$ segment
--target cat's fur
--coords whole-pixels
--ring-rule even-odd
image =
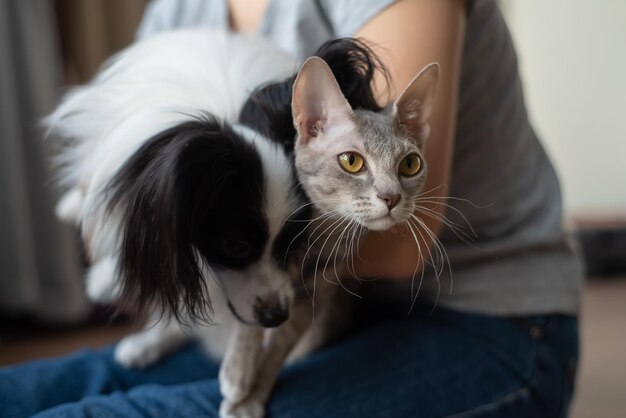
[[[413,176],[403,176],[399,171],[400,162],[408,155],[417,155],[423,160],[423,148],[430,131],[429,123],[439,71],[438,64],[430,64],[419,73],[393,103],[379,111],[351,106],[328,65],[320,58],[312,57],[303,64],[293,85],[291,106],[293,123],[296,130],[295,159],[299,180],[316,207],[315,219],[309,227],[309,247],[302,261],[303,280],[311,290],[308,294],[313,300],[297,299],[289,319],[274,334],[269,347],[262,352],[256,381],[249,394],[233,407],[233,411],[261,411],[281,367],[289,353],[296,357],[320,346],[342,330],[351,314],[350,301],[339,287],[348,276],[350,255],[358,244],[362,229],[385,230],[397,224],[407,222],[415,209],[415,200],[422,189],[426,171],[425,166]],[[337,156],[346,152],[355,152],[364,157],[367,168],[352,175],[338,165]],[[279,121],[275,114],[276,103],[265,105],[265,111]],[[315,323],[310,322],[315,311]],[[280,125],[277,132],[285,132]]]
[[[212,354],[223,359],[219,381],[224,398],[221,416],[261,416],[278,371],[295,345],[301,341],[295,352],[301,355],[322,344],[337,327],[330,327],[336,287],[320,279],[332,268],[338,279],[344,275],[346,263],[327,262],[340,251],[349,252],[346,224],[372,229],[385,229],[403,220],[412,212],[413,196],[419,191],[425,170],[409,180],[398,177],[397,164],[408,153],[420,154],[427,134],[428,120],[437,70],[431,66],[395,103],[380,112],[370,88],[374,70],[371,52],[358,43],[331,43],[319,53],[330,61],[333,71],[317,57],[306,62],[295,78],[258,90],[246,104],[240,118],[248,128],[232,125],[248,91],[253,87],[283,77],[293,62],[261,41],[204,31],[164,35],[136,45],[118,57],[92,84],[73,92],[47,120],[53,132],[71,141],[62,155],[65,168],[64,184],[70,189],[58,206],[60,214],[80,223],[94,264],[87,282],[93,298],[116,297],[121,289],[139,304],[161,307],[184,321],[211,318],[222,326],[190,326]],[[116,360],[128,366],[145,367],[190,338],[177,321],[158,320],[144,331],[125,338],[117,347]],[[261,218],[252,213],[227,218],[242,209],[231,205],[243,196],[225,189],[232,180],[215,183],[222,169],[231,167],[242,160],[266,181],[260,186],[242,171],[234,182],[266,197],[253,199],[252,208],[265,214]],[[259,249],[250,262],[230,261],[207,231],[236,225],[241,220],[249,221],[235,238]],[[287,157],[294,148],[299,179],[321,213],[307,233],[301,230],[307,224],[288,221],[302,204]],[[336,154],[348,151],[360,153],[367,161],[367,170],[357,176],[340,171]],[[298,248],[297,240],[309,235],[311,245],[301,269],[290,262],[289,252]],[[284,320],[287,306],[290,317],[264,342],[264,329],[247,324],[276,325]],[[313,306],[306,291],[315,289],[316,327],[311,327]],[[208,137],[222,144],[217,150],[205,147]],[[265,233],[249,233],[265,222]],[[205,171],[201,168],[221,164],[223,168]],[[301,279],[308,287],[297,292]],[[206,37],[216,37],[217,41],[207,42]],[[226,229],[216,236],[228,236]],[[121,284],[114,277],[119,271]]]

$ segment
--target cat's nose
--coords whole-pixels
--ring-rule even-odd
[[[379,198],[385,202],[387,206],[390,211],[397,205],[401,198],[400,194],[396,194],[386,193],[388,194],[384,194],[378,195],[378,199]]]

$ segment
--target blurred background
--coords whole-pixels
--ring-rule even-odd
[[[64,353],[84,346],[95,347],[110,343],[128,332],[131,326],[122,318],[112,319],[105,308],[91,306],[83,296],[81,246],[74,228],[56,222],[53,209],[57,196],[48,162],[49,153],[36,121],[50,111],[67,86],[88,81],[104,59],[130,43],[148,0],[2,0],[0,4],[0,129],[0,365]],[[626,111],[623,101],[626,95],[626,2],[619,0],[555,0],[548,2],[537,0],[499,1],[516,42],[530,116],[558,170],[563,187],[567,222],[578,238],[586,258],[588,275],[583,294],[582,321],[582,362],[579,371],[577,394],[572,417],[616,418],[626,416],[626,244]]]

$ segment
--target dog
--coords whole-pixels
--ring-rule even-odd
[[[144,331],[126,337],[116,348],[116,360],[127,367],[145,367],[196,334],[200,336],[211,356],[224,360],[220,380],[226,403],[234,405],[253,379],[255,354],[237,349],[250,346],[249,340],[262,338],[264,328],[277,327],[287,319],[293,303],[295,268],[289,271],[291,255],[297,248],[304,222],[289,222],[309,217],[305,198],[297,186],[292,160],[281,144],[236,121],[249,94],[257,87],[293,75],[296,67],[293,59],[261,39],[208,30],[182,30],[158,35],[133,45],[110,59],[91,83],[72,89],[44,121],[49,136],[60,148],[55,160],[60,167],[60,183],[66,190],[57,206],[57,215],[80,226],[91,266],[86,277],[86,291],[93,300],[108,301],[123,297],[140,311],[150,311],[153,319]],[[220,326],[195,326],[202,323]]]

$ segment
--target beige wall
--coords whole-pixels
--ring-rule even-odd
[[[620,0],[517,0],[501,1],[517,46],[531,118],[546,147],[556,164],[563,187],[568,215],[608,214],[626,217],[626,0]]]

